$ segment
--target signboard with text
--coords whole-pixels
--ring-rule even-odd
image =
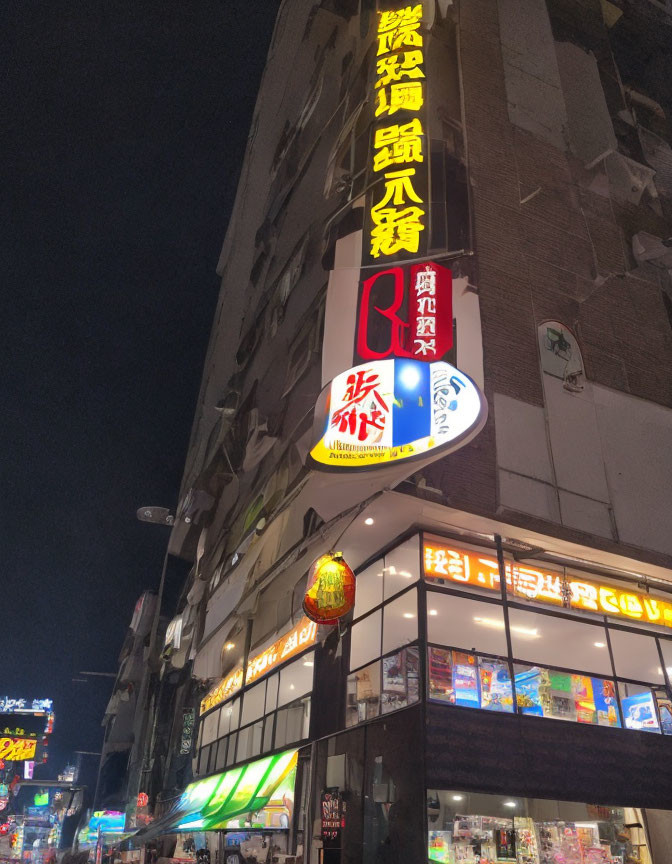
[[[410,359],[402,360],[389,359],[362,365],[341,373],[323,390],[316,408],[313,446],[310,452],[311,461],[320,468],[354,470],[381,467],[400,461],[426,456],[432,450],[455,448],[464,444],[481,430],[487,415],[487,404],[471,378],[445,362],[427,363]]]
[[[564,577],[561,573],[543,568],[506,560],[505,565],[507,591],[517,596],[545,603],[644,622],[672,628],[672,603],[653,596],[571,576]],[[477,587],[500,592],[500,581],[498,563],[495,556],[454,547],[451,543],[426,537],[423,542],[424,575],[427,581]]]
[[[0,737],[0,759],[7,761],[21,761],[34,759],[36,750],[37,743],[36,739],[21,738],[15,737]]]

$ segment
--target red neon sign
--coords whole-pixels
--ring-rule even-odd
[[[410,267],[410,285],[407,295],[405,268],[395,267],[380,271],[364,281],[359,310],[356,349],[359,356],[365,360],[379,360],[391,357],[407,357],[430,362],[441,359],[449,351],[453,344],[452,299],[452,271],[431,262]],[[392,295],[387,305],[374,305],[372,295],[379,281],[387,276],[386,285],[392,288]],[[386,333],[386,347],[381,351],[371,346],[376,333]],[[401,314],[407,296],[408,300],[407,321]]]

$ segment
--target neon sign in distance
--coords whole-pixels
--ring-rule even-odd
[[[672,603],[639,592],[627,591],[612,586],[570,577],[565,580],[562,574],[512,562],[505,561],[507,591],[524,598],[559,606],[567,605],[571,608],[644,622],[672,628]],[[424,574],[427,581],[451,582],[499,591],[500,580],[497,559],[486,555],[453,547],[440,541],[426,539],[423,543]]]
[[[33,759],[35,755],[37,742],[35,739],[28,739],[12,737],[0,737],[0,759],[8,761],[21,761]]]
[[[474,437],[484,425],[487,415],[487,403],[475,383],[467,375],[444,361],[428,363],[411,359],[387,359],[357,366],[338,375],[321,393],[316,408],[314,434],[315,443],[310,452],[313,467],[323,470],[366,470],[424,456],[433,451],[446,451],[458,449]]]

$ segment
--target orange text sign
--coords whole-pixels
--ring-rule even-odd
[[[0,737],[0,759],[7,761],[23,761],[33,759],[35,755],[37,742],[35,739],[28,739],[12,737]]]
[[[252,683],[264,675],[276,666],[314,644],[317,634],[317,625],[305,616],[295,627],[262,652],[249,660],[245,681],[246,685]],[[243,683],[243,668],[239,667],[217,684],[200,703],[200,714],[203,714],[222,702],[242,687]]]
[[[575,576],[564,577],[559,573],[513,562],[505,561],[507,592],[536,601],[629,619],[672,628],[672,603],[648,595],[590,581],[578,580]],[[424,575],[428,581],[443,581],[500,591],[499,571],[496,557],[456,548],[443,542],[425,539],[423,545]]]

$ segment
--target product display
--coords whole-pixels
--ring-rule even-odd
[[[636,810],[533,799],[502,799],[492,795],[433,791],[428,793],[428,859],[445,864],[587,864],[651,864],[646,838]],[[467,809],[470,800],[483,811],[478,815]],[[574,819],[561,818],[568,813],[574,814]],[[507,811],[517,811],[508,816]],[[583,813],[585,818],[575,818]]]
[[[431,699],[461,706],[479,708],[493,711],[513,712],[513,704],[509,668],[506,662],[448,649],[430,648],[428,657],[429,677],[429,694]]]

